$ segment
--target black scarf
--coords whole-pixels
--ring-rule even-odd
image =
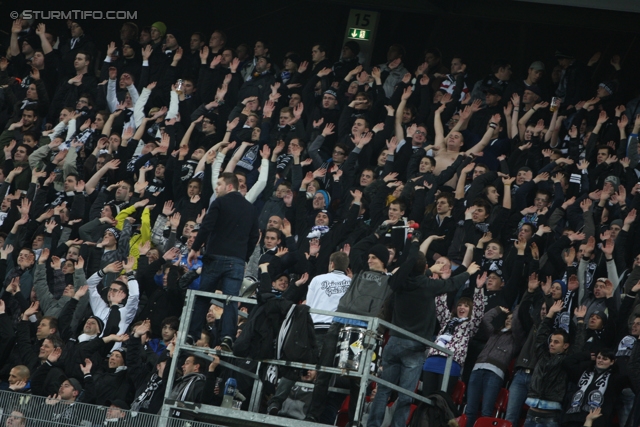
[[[585,371],[582,375],[578,383],[579,389],[573,396],[571,406],[567,412],[567,414],[577,413],[581,411],[586,412],[596,408],[602,407],[604,403],[604,395],[606,391],[611,374],[611,370],[607,369],[601,372],[595,367],[593,369]]]

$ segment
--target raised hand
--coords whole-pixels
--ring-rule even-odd
[[[116,261],[104,267],[103,270],[106,273],[118,273],[122,271],[123,265],[124,264],[120,261]]]
[[[540,283],[538,278],[538,274],[534,272],[529,277],[528,284],[528,288],[529,292],[534,292],[535,290],[539,288]]]
[[[591,207],[593,203],[591,199],[587,198],[582,201],[581,200],[580,206],[583,211],[584,212],[588,212]]]
[[[568,280],[568,287],[567,287],[569,291],[574,291],[578,289],[579,287],[579,281],[576,275],[574,274],[575,275],[571,275]]]
[[[615,247],[615,243],[614,243],[613,239],[609,238],[603,242],[602,248],[601,248],[607,259],[612,259],[613,255],[612,256]]]
[[[319,253],[320,247],[319,239],[315,238],[317,239],[312,239],[309,244],[309,255],[311,256],[315,256]]]
[[[587,310],[587,306],[583,305],[579,307],[577,307],[574,311],[574,316],[577,318],[584,318],[586,314]]]
[[[134,337],[139,338],[149,332],[151,328],[151,324],[149,319],[145,320],[139,325],[135,328]]]
[[[89,358],[85,358],[84,363],[79,365],[81,370],[84,375],[87,375],[91,373],[91,369],[93,365],[91,360]]]
[[[482,288],[485,284],[487,281],[488,276],[487,271],[484,271],[483,273],[476,278],[476,287],[478,288]],[[470,273],[468,274],[473,274],[469,271],[469,267],[467,270]]]
[[[325,138],[330,135],[334,134],[335,124],[333,123],[327,123],[322,131],[322,134]]]
[[[320,178],[325,176],[327,172],[327,169],[321,168],[314,170],[313,174],[312,174],[314,179],[316,178]]]
[[[136,259],[134,257],[130,256],[128,256],[126,261],[127,262],[123,263],[123,267],[126,272],[129,273],[133,271],[133,267],[135,263]]]
[[[301,286],[306,283],[309,279],[309,274],[306,272],[301,275],[301,277],[295,283],[296,286]]]
[[[47,359],[48,361],[52,363],[56,363],[59,359],[62,353],[62,348],[60,347],[56,348],[54,348],[54,349],[50,354]]]
[[[396,149],[397,149],[398,143],[397,139],[394,135],[390,140],[386,141],[386,145],[388,149],[391,153],[395,153]]]
[[[172,247],[167,251],[163,254],[163,258],[167,261],[171,261],[175,259],[179,256],[180,252],[179,248],[175,247]]]
[[[27,319],[38,312],[40,303],[38,301],[31,303],[31,305],[24,311],[23,315],[23,319]]]
[[[487,243],[492,240],[493,237],[491,232],[489,231],[485,233],[484,233],[482,237],[480,238],[478,243],[486,244]]]
[[[467,272],[471,275],[475,274],[476,273],[480,270],[480,266],[476,263],[475,262],[471,263],[467,269]],[[486,276],[485,278],[479,286],[477,281],[476,285],[479,289],[480,288],[483,286],[486,281]],[[486,271],[484,274],[486,275]]]
[[[560,300],[555,301],[553,305],[549,308],[547,315],[547,317],[552,318],[556,314],[562,310],[563,306],[563,302],[560,298]]]
[[[575,260],[576,255],[576,251],[574,247],[572,246],[562,254],[565,262],[568,266],[572,266]]]

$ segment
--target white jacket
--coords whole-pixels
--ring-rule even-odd
[[[125,305],[119,308],[121,318],[119,325],[118,335],[125,333],[128,327],[134,319],[139,303],[139,286],[137,281],[133,275],[128,275],[128,286],[129,294]],[[101,270],[92,275],[86,282],[89,287],[90,305],[94,315],[100,318],[106,326],[110,312],[110,308],[97,291],[97,286],[102,280],[104,276]],[[122,346],[119,342],[113,348],[114,350]],[[103,336],[104,331],[102,331],[99,337]]]

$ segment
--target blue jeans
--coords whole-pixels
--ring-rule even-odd
[[[631,388],[624,388],[618,400],[618,417],[620,426],[625,426],[627,420],[631,413],[635,399],[635,395]]]
[[[559,420],[560,416],[560,412],[554,416],[538,417],[536,412],[530,410],[528,413],[523,427],[560,427]]]
[[[204,265],[202,270],[200,286],[200,290],[212,293],[217,290],[221,290],[224,295],[237,296],[241,287],[244,274],[245,264],[243,260],[233,257],[214,255],[216,256],[206,256],[203,260]],[[224,309],[221,319],[221,336],[235,339],[237,331],[238,307],[238,302],[233,302],[224,305]],[[194,337],[199,337],[206,321],[206,314],[210,306],[210,300],[207,298],[200,297],[196,299],[190,330],[190,334]]]
[[[509,388],[509,397],[505,419],[511,422],[514,426],[518,425],[523,404],[525,403],[531,380],[532,373],[526,373],[523,369],[518,369],[515,374],[512,382]]]
[[[467,405],[465,411],[467,418],[467,425],[473,426],[480,411],[481,402],[482,400],[481,416],[491,417],[494,412],[495,402],[503,383],[503,379],[493,372],[485,369],[472,370],[467,389]]]
[[[420,377],[422,366],[426,358],[425,351],[425,345],[413,340],[391,336],[383,351],[381,379],[385,380],[402,388],[413,392]],[[378,384],[375,398],[371,405],[367,427],[379,427],[383,421],[388,400],[392,390],[385,386]],[[396,408],[392,420],[391,427],[405,427],[410,410],[412,398],[405,394],[398,392],[398,398],[395,404]]]

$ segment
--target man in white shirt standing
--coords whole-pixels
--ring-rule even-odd
[[[349,264],[349,258],[346,252],[334,252],[330,257],[329,266],[329,273],[314,277],[308,288],[306,304],[313,309],[332,311],[336,310],[340,299],[348,289],[352,279],[346,274]],[[324,335],[333,321],[333,316],[322,315],[318,314],[311,314],[314,324],[316,335]]]
[[[310,308],[328,311],[336,311],[340,298],[345,294],[351,283],[351,278],[346,274],[349,264],[349,256],[343,251],[332,253],[329,259],[329,273],[314,277],[308,287],[306,303]],[[296,382],[283,376],[279,381],[275,394],[268,403],[267,414],[276,416]],[[320,352],[326,334],[333,320],[333,316],[316,314],[312,313],[318,348]]]

